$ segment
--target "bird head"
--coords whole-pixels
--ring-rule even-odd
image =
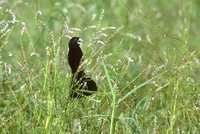
[[[74,48],[78,47],[82,44],[83,40],[79,37],[72,37],[69,42],[69,48]]]

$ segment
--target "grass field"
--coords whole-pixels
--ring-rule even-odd
[[[181,133],[196,134],[200,133],[200,13],[200,0],[177,0],[171,1],[151,0],[147,1],[143,0],[104,0],[100,1],[80,0],[35,0],[31,1],[21,0],[0,0],[0,133],[6,133],[10,134],[21,133],[51,133],[56,134],[60,133],[103,134],[130,134],[134,133],[147,134],[172,134]],[[84,41],[82,48],[84,54],[86,71],[96,82],[98,86],[98,92],[90,97],[79,99],[68,99],[71,74],[67,60],[68,42],[71,36],[80,36]]]

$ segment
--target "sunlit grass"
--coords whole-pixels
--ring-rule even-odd
[[[35,1],[31,2],[19,1],[6,1],[0,2],[0,123],[0,133],[120,133],[198,133],[200,130],[200,90],[199,92],[200,83],[199,79],[200,71],[199,49],[198,42],[200,36],[199,15],[199,2],[195,1],[177,1],[169,3],[162,1],[130,1],[126,0],[120,1],[108,1],[94,2],[81,0],[72,2],[66,1]],[[79,36],[84,40],[82,48],[85,60],[84,64],[87,74],[91,76],[96,82],[98,86],[98,92],[90,97],[79,99],[70,99],[69,97],[71,74],[67,61],[68,42],[71,36]]]

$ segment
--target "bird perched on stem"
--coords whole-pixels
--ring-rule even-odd
[[[83,53],[80,47],[81,42],[82,44],[82,39],[81,39],[78,37],[72,37],[69,42],[69,43],[68,62],[72,72],[72,78],[70,87],[71,87],[70,97],[73,98],[83,98],[81,97],[92,95],[96,90],[97,92],[97,86],[94,80],[93,80],[85,74],[84,70],[81,66],[81,62],[83,61]]]

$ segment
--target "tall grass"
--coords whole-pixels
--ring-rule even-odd
[[[111,1],[104,0],[99,2],[82,0],[68,1],[64,0],[60,1],[5,1],[0,2],[0,123],[0,133],[111,133],[186,133],[199,133],[200,129],[200,83],[199,78],[200,72],[199,47],[198,43],[200,39],[199,25],[200,21],[200,4],[197,0],[183,1],[179,0],[175,1],[129,1],[131,0]],[[82,48],[85,60],[84,64],[87,74],[91,76],[96,82],[98,86],[98,92],[90,97],[79,99],[70,99],[69,97],[71,74],[67,61],[68,42],[71,36],[80,36],[84,41]]]

